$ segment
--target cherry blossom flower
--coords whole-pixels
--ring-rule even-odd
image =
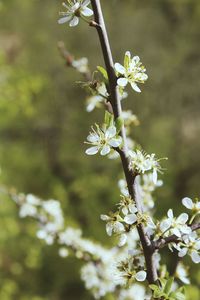
[[[200,263],[200,239],[197,235],[196,232],[193,232],[189,235],[187,235],[183,236],[183,244],[181,243],[174,247],[180,252],[178,252],[178,256],[181,257],[186,256],[184,255],[188,254],[190,255],[193,262],[196,263]]]
[[[82,57],[82,58],[75,60],[72,61],[72,65],[78,72],[83,73],[83,74],[88,72],[89,70],[88,63],[88,59],[86,57]]]
[[[186,208],[191,210],[195,213],[200,213],[200,201],[196,201],[195,204],[190,198],[186,197],[182,199],[182,203]]]
[[[99,151],[101,155],[104,156],[110,153],[111,149],[119,147],[122,143],[122,139],[117,133],[116,127],[113,125],[106,129],[101,129],[97,124],[96,127],[96,131],[93,127],[92,130],[87,138],[87,143],[93,146],[91,147],[86,150],[86,154],[89,155],[96,155]]]
[[[161,168],[159,163],[157,159],[155,158],[155,154],[150,154],[152,155],[146,154],[146,153],[139,150],[133,151],[130,150],[129,152],[130,162],[129,166],[131,170],[132,169],[140,174],[142,173],[143,174],[148,171],[152,171],[152,178],[155,185],[157,181],[157,172],[160,171]]]
[[[124,231],[124,225],[121,223],[122,219],[119,215],[118,213],[110,213],[110,215],[103,215],[102,213],[101,218],[102,220],[107,222],[106,225],[106,231],[109,236],[111,236],[113,232],[114,233],[120,233]]]
[[[123,67],[120,63],[115,63],[115,70],[118,77],[117,83],[120,87],[124,88],[128,83],[130,83],[132,87],[136,92],[140,93],[141,91],[137,84],[138,83],[144,83],[148,78],[149,77],[145,74],[146,70],[145,68],[140,61],[140,58],[137,56],[133,56],[135,57],[131,58],[131,54],[128,50],[125,54],[124,65]]]
[[[167,213],[168,217],[167,219],[163,220],[160,224],[160,228],[163,234],[165,234],[167,231],[167,235],[172,234],[177,235],[175,236],[180,237],[184,234],[190,234],[191,232],[191,228],[186,224],[188,220],[189,217],[188,216],[185,212],[178,216],[180,217],[175,218],[173,214],[173,210],[171,209],[169,209]]]
[[[90,0],[67,0],[67,4],[65,3],[63,3],[64,8],[66,8],[66,12],[62,12],[60,13],[61,17],[58,21],[59,24],[62,24],[68,22],[70,27],[74,27],[78,25],[80,16],[81,17],[83,18],[85,17],[89,17],[93,15],[93,11],[87,6],[90,4]]]

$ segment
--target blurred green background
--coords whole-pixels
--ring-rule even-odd
[[[85,92],[74,82],[82,79],[79,74],[66,66],[57,49],[57,42],[63,39],[68,50],[77,57],[85,56],[89,58],[91,70],[103,63],[96,31],[82,22],[80,26],[73,28],[58,25],[57,21],[62,1],[50,0],[0,0],[0,151],[1,183],[6,186],[16,188],[18,192],[32,193],[46,199],[51,198],[60,199],[68,223],[82,228],[85,236],[101,241],[110,242],[105,233],[105,225],[99,220],[99,215],[113,208],[118,199],[117,179],[122,176],[120,165],[106,159],[94,157],[88,158],[84,153],[85,147],[83,143],[91,124],[102,119],[102,111],[96,111],[88,116],[85,110]],[[155,152],[158,157],[169,157],[168,161],[164,163],[165,172],[162,178],[166,184],[157,192],[157,215],[163,215],[171,205],[177,213],[181,211],[181,200],[183,196],[194,197],[200,195],[200,117],[200,0],[101,0],[104,10],[115,61],[122,61],[125,51],[129,50],[140,56],[147,69],[149,80],[142,88],[142,94],[130,93],[129,100],[124,100],[125,107],[132,109],[141,121],[141,126],[133,129],[132,136],[139,141],[147,152]],[[37,300],[92,299],[79,278],[79,270],[81,263],[72,258],[64,260],[58,257],[57,247],[47,246],[35,237],[35,223],[30,220],[20,220],[16,206],[10,199],[1,196],[0,203],[0,300]],[[193,284],[187,290],[187,299],[200,300],[200,271],[198,266],[191,265],[191,275]],[[168,251],[167,264],[174,264]]]

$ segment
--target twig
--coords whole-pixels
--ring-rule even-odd
[[[180,238],[175,235],[171,235],[168,237],[164,238],[162,237],[158,239],[158,240],[153,243],[153,248],[156,250],[160,249],[164,247],[170,243],[176,243],[180,242]],[[196,231],[196,230],[200,229],[200,223],[195,223],[191,225],[191,227],[192,231]]]
[[[109,86],[109,90],[111,97],[111,102],[115,119],[121,116],[122,111],[121,104],[117,90],[117,78],[115,74],[112,54],[110,46],[106,29],[102,12],[100,0],[90,0],[93,8],[95,20],[89,24],[97,29],[102,50],[106,68],[108,74]],[[132,198],[136,203],[137,208],[139,212],[143,213],[142,205],[135,196],[135,189],[134,185],[136,176],[133,171],[129,170],[129,162],[128,155],[127,140],[124,126],[122,126],[121,133],[123,140],[123,149],[119,151],[126,180],[129,193]],[[147,272],[147,279],[150,283],[154,283],[157,279],[157,271],[154,263],[153,250],[151,242],[148,236],[145,232],[144,227],[141,223],[137,227],[143,249],[146,264]]]

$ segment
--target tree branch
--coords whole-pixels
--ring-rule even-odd
[[[121,116],[122,109],[117,89],[117,78],[115,74],[112,54],[110,46],[106,29],[102,12],[100,0],[91,0],[92,5],[95,19],[90,25],[96,28],[98,33],[101,46],[106,67],[108,75],[109,85],[109,90],[111,97],[111,102],[115,119]],[[118,151],[120,155],[125,176],[129,193],[131,197],[136,203],[137,208],[139,212],[143,213],[142,205],[135,196],[135,181],[136,175],[134,175],[134,172],[129,169],[129,164],[127,142],[126,135],[124,126],[122,126],[121,133],[123,140],[123,149]],[[150,283],[154,283],[157,279],[157,271],[154,263],[153,250],[151,242],[148,236],[145,232],[144,227],[141,223],[137,227],[143,249],[146,264],[147,272],[147,279]]]
[[[158,241],[155,241],[153,246],[154,250],[158,250],[164,247],[170,243],[176,243],[180,242],[180,238],[179,238],[175,235],[171,235],[171,236],[164,238],[162,237],[157,240]],[[196,230],[200,229],[200,223],[195,223],[191,225],[191,227],[192,231],[196,231]]]

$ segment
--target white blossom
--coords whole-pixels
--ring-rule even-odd
[[[178,278],[185,284],[190,284],[190,279],[189,281],[187,269],[184,265],[184,264],[180,262],[177,267],[176,270],[176,274],[175,274],[177,278]]]
[[[178,244],[177,247],[175,244],[175,248],[179,251],[178,253],[179,257],[182,257],[186,255],[187,254],[189,254],[191,258],[194,263],[200,263],[200,239],[197,235],[196,232],[193,232],[189,235],[184,235],[183,238],[183,243]]]
[[[195,213],[197,214],[198,213],[199,215],[200,211],[200,201],[193,202],[192,199],[191,199],[187,197],[186,197],[182,199],[182,203],[187,209],[191,210]]]
[[[60,248],[58,252],[60,257],[63,257],[64,258],[68,256],[69,254],[69,252],[67,248],[61,247],[63,248]]]
[[[58,21],[59,24],[63,24],[64,23],[69,22],[69,26],[72,27],[77,26],[79,22],[79,18],[89,17],[93,15],[93,11],[87,6],[90,4],[90,0],[67,0],[67,3],[63,3],[63,6],[66,10],[66,12],[62,12],[60,13],[61,17]]]
[[[120,233],[124,231],[124,226],[121,222],[122,219],[121,218],[118,214],[119,213],[110,213],[110,216],[101,214],[101,219],[104,221],[106,221],[106,231],[109,236],[113,235],[111,234],[114,233]]]
[[[176,218],[175,216],[174,218],[173,210],[171,209],[169,209],[167,213],[168,218],[164,219],[160,224],[160,229],[162,233],[166,233],[167,231],[167,235],[172,234],[177,235],[175,236],[180,237],[184,234],[190,234],[191,232],[191,228],[186,224],[188,220],[188,215],[185,213],[183,213]]]
[[[140,58],[137,56],[133,56],[135,57],[131,58],[131,53],[128,51],[125,53],[124,66],[118,63],[115,63],[115,70],[118,77],[117,83],[120,87],[124,88],[129,82],[135,91],[140,93],[141,91],[137,84],[138,83],[144,83],[148,78],[149,77],[145,74],[146,70],[140,61]]]
[[[151,171],[152,173],[152,178],[155,185],[157,181],[157,170],[158,172],[161,168],[159,164],[157,159],[155,158],[155,154],[151,154],[151,155],[145,153],[139,150],[133,151],[130,150],[129,153],[130,161],[130,163],[129,167],[140,174],[142,173],[143,174],[147,171]]]
[[[110,153],[111,149],[114,148],[118,148],[122,143],[122,138],[117,133],[116,127],[113,125],[106,129],[101,129],[97,124],[96,127],[96,131],[93,127],[92,130],[87,138],[87,143],[93,146],[91,147],[86,150],[86,154],[89,155],[94,155],[100,152],[100,154],[104,156]]]
[[[87,73],[89,70],[88,63],[88,59],[85,57],[81,58],[77,60],[74,60],[72,61],[72,65],[78,72],[83,73]]]
[[[146,292],[144,286],[140,285],[141,284],[134,283],[130,288],[122,290],[119,295],[119,300],[137,300],[142,299],[140,300],[146,299]]]

